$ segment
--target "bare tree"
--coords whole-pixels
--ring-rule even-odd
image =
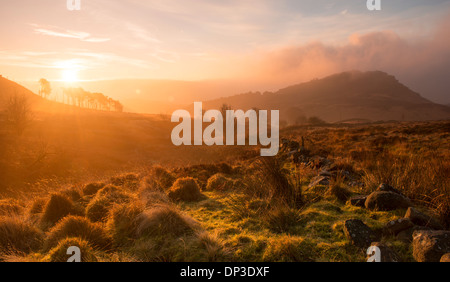
[[[10,96],[7,102],[5,114],[6,114],[6,121],[11,128],[19,135],[22,135],[24,131],[30,124],[33,118],[33,115],[31,109],[30,103],[25,95],[13,94],[15,95]]]

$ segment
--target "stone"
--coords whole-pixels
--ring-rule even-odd
[[[385,211],[389,211],[403,208],[407,208],[412,205],[409,199],[399,194],[393,192],[381,191],[376,191],[369,195],[365,203],[365,208],[372,210]]]
[[[402,231],[410,228],[414,226],[413,222],[409,219],[407,218],[402,218],[388,222],[384,227],[383,230],[383,234],[387,235],[388,236],[394,236],[401,232]]]
[[[445,254],[441,257],[440,262],[450,262],[450,253],[447,253]]]
[[[384,244],[380,242],[373,242],[371,245],[371,246],[378,247],[380,251],[381,260],[378,262],[401,262],[401,260],[398,254],[390,248]]]
[[[376,241],[376,234],[365,224],[361,220],[357,219],[350,219],[345,221],[344,226],[344,233],[349,240],[350,240],[352,244],[362,249],[366,249],[370,246],[372,242]]]
[[[354,206],[361,207],[365,207],[365,202],[367,198],[367,196],[365,195],[363,196],[355,196],[351,198],[350,199],[350,204]]]
[[[441,230],[445,229],[441,223],[436,219],[430,216],[423,213],[412,207],[409,207],[405,215],[405,218],[409,218],[414,224],[421,226],[429,227],[429,228],[437,230]]]
[[[421,262],[440,262],[443,255],[450,252],[450,231],[436,231],[415,231],[413,235],[413,255],[416,261]]]
[[[391,192],[399,194],[403,196],[405,196],[397,189],[396,189],[393,187],[387,184],[383,183],[384,184],[380,184],[380,185],[376,190],[376,191],[385,192]]]
[[[426,227],[414,225],[413,227],[409,228],[399,232],[396,236],[396,239],[399,240],[409,243],[413,241],[413,235],[415,231],[428,231],[433,229],[431,229]]]

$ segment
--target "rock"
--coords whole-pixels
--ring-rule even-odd
[[[383,229],[383,234],[390,236],[394,235],[394,236],[401,232],[414,226],[413,222],[410,219],[406,218],[402,218],[400,219],[391,221],[386,224]]]
[[[310,183],[308,187],[310,188],[319,185],[324,185],[326,186],[330,184],[330,181],[328,177],[322,176],[317,176],[313,178],[312,178]]]
[[[441,257],[440,262],[450,262],[450,253],[447,253],[445,254]]]
[[[378,262],[400,262],[401,260],[398,254],[390,248],[384,244],[379,242],[374,242],[370,245],[376,247],[378,247],[380,250],[381,260]]]
[[[431,229],[426,227],[420,226],[415,225],[415,226],[409,228],[401,231],[396,235],[396,239],[409,243],[413,241],[413,233],[416,231],[429,231],[433,229]]]
[[[369,195],[365,203],[365,207],[371,210],[388,211],[403,208],[408,208],[411,204],[409,199],[399,194],[393,192],[381,191],[376,191]]]
[[[409,218],[414,224],[421,226],[429,227],[429,228],[437,230],[441,230],[445,229],[441,223],[436,219],[423,213],[412,207],[409,207],[405,215],[405,218]]]
[[[383,183],[384,184],[380,184],[380,185],[376,190],[376,191],[385,192],[391,192],[399,194],[403,196],[405,196],[397,189],[396,189],[393,187],[387,184]]]
[[[376,241],[376,234],[366,225],[362,221],[358,219],[351,219],[344,222],[344,233],[349,240],[350,240],[352,244],[360,248],[366,249],[370,246],[372,242]]]
[[[443,255],[450,252],[450,231],[415,231],[413,235],[413,255],[417,262],[439,262]]]
[[[363,196],[355,196],[351,198],[350,199],[350,204],[354,206],[361,207],[365,207],[365,202],[367,198],[367,196],[365,195]]]

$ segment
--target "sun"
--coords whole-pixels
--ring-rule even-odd
[[[62,81],[70,83],[79,81],[78,80],[78,71],[75,69],[66,69],[62,70]]]

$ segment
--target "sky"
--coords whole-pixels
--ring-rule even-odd
[[[66,0],[0,0],[0,74],[16,81],[46,79],[68,81],[137,78],[148,79],[196,80],[215,79],[236,79],[262,84],[276,88],[347,70],[381,70],[397,76],[404,83],[433,101],[450,104],[448,75],[450,68],[450,0],[381,0],[381,11],[368,11],[365,0],[163,0],[80,0],[81,11],[68,11]]]

